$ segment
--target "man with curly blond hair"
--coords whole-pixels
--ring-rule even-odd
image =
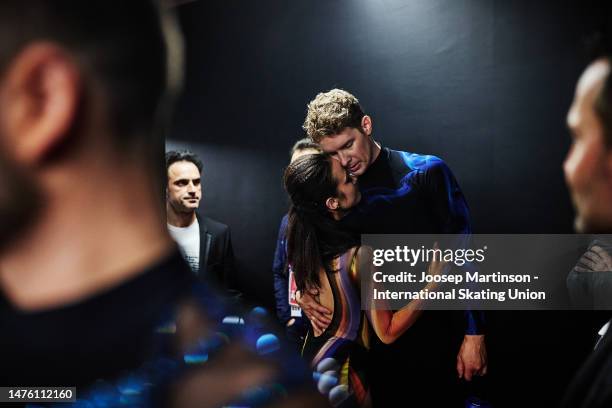
[[[333,89],[316,96],[309,104],[303,127],[309,137],[319,144],[323,150],[337,159],[348,172],[358,177],[362,198],[361,203],[343,218],[342,225],[353,232],[361,234],[467,234],[471,232],[469,209],[460,187],[448,166],[438,157],[398,151],[383,147],[372,138],[373,120],[366,113],[355,96],[345,90]],[[418,323],[406,333],[398,343],[390,346],[376,345],[373,350],[375,356],[373,369],[384,370],[392,366],[416,367],[408,382],[405,371],[401,376],[391,375],[384,379],[385,399],[393,400],[386,390],[396,390],[401,393],[402,385],[410,384],[412,389],[428,390],[432,385],[446,392],[427,395],[427,403],[457,401],[459,393],[456,376],[471,381],[473,376],[487,374],[487,357],[483,331],[483,318],[481,313],[467,311],[464,318],[453,313],[428,311],[422,315]],[[300,300],[302,308],[312,324],[323,330],[331,321],[331,312],[315,302],[310,294],[304,294]],[[454,329],[458,320],[463,322],[464,342],[459,346],[461,336]],[[456,374],[452,374],[450,361],[454,359],[455,344],[460,349],[456,359]],[[421,397],[412,393],[411,401]]]

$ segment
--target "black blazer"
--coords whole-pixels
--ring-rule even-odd
[[[200,248],[199,269],[198,276],[204,280],[208,280],[217,285],[221,288],[229,291],[233,287],[234,269],[234,257],[229,227],[222,223],[196,213],[200,231]]]
[[[609,329],[600,342],[598,346],[591,354],[575,376],[569,387],[561,407],[574,408],[605,408],[612,407],[612,330]]]

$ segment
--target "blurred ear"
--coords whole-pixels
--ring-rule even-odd
[[[368,115],[364,115],[361,122],[361,127],[363,132],[366,136],[370,136],[372,132],[372,121],[370,116]]]
[[[7,145],[15,160],[26,165],[35,165],[41,162],[50,151],[64,141],[75,120],[81,89],[79,71],[76,64],[63,49],[54,44],[41,42],[29,45],[15,57],[6,72],[2,91],[3,117],[2,117]]]
[[[334,211],[338,209],[339,208],[339,204],[338,199],[333,197],[329,197],[326,201],[325,203],[327,208],[330,210]]]

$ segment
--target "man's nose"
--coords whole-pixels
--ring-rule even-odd
[[[187,187],[188,194],[189,193],[194,194],[196,190],[195,185],[191,182],[190,182]]]
[[[346,168],[346,165],[347,167],[349,161],[349,157],[345,154],[342,152],[338,152],[338,157],[340,162],[342,166]]]

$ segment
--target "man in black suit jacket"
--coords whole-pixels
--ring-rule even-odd
[[[577,85],[574,100],[567,116],[567,123],[572,135],[573,143],[564,164],[565,177],[577,212],[576,221],[576,228],[579,232],[598,233],[612,233],[612,78],[611,74],[612,58],[612,48],[604,46],[600,57],[590,64],[583,73]],[[601,337],[594,350],[578,372],[569,387],[563,403],[564,407],[581,408],[612,407],[612,332],[606,324],[600,331]],[[595,251],[591,260],[599,260],[606,253]],[[596,268],[591,268],[587,273],[599,273]]]
[[[229,226],[202,215],[197,212],[201,198],[201,181],[202,163],[194,153],[187,151],[168,151],[166,155],[167,182],[166,203],[167,220],[169,232],[179,246],[183,255],[194,271],[200,278],[209,280],[236,296],[237,291],[230,289],[234,266],[234,259]]]
[[[210,277],[220,284],[227,288],[231,280],[234,267],[234,258],[231,240],[230,230],[228,226],[196,212],[196,216],[200,227],[200,260],[199,275]]]

